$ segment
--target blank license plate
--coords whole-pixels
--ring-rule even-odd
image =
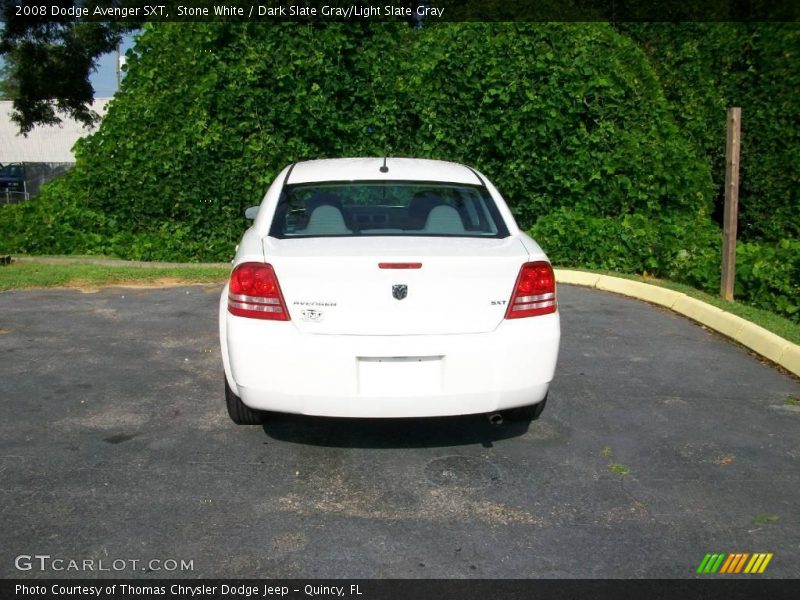
[[[416,357],[358,357],[359,394],[366,396],[398,396],[432,394],[440,392],[442,385],[442,374],[443,356],[420,356]]]

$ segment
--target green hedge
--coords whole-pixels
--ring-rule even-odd
[[[656,71],[676,122],[694,145],[710,161],[715,187],[716,217],[721,220],[724,193],[726,108],[733,106],[742,107],[742,130],[740,200],[740,236],[747,241],[760,240],[774,242],[800,236],[800,119],[800,26],[796,23],[624,23],[618,27],[640,44]]]
[[[706,290],[719,285],[719,263],[717,259],[721,242],[719,231],[710,223],[679,216],[655,220],[640,214],[625,215],[621,218],[598,217],[569,209],[561,209],[539,219],[529,233],[547,250],[552,261],[558,265],[590,268],[628,273],[647,273],[657,277],[687,283]]]
[[[688,284],[712,294],[718,293],[720,281],[722,233],[713,225],[682,218],[654,221],[640,215],[631,215],[618,219],[599,217],[568,210],[559,210],[540,219],[529,232],[548,252],[555,264],[565,267],[580,267],[624,273],[647,273],[656,277]],[[741,242],[737,243],[735,294],[737,300],[781,315],[800,323],[800,240],[787,240],[776,243],[762,242]]]
[[[762,242],[741,243],[737,245],[737,261],[735,291],[737,297],[743,298],[750,304],[788,317],[796,322],[800,322],[800,240],[791,240],[787,239],[774,244]]]
[[[198,260],[228,258],[243,228],[242,209],[258,202],[277,171],[291,161],[313,157],[390,154],[460,160],[481,168],[503,191],[523,227],[530,226],[542,215],[560,207],[580,207],[602,216],[688,212],[703,218],[710,209],[710,170],[675,126],[653,70],[637,45],[604,24],[445,24],[418,30],[395,24],[355,25],[167,23],[149,26],[139,38],[120,94],[114,99],[98,133],[78,142],[76,168],[58,185],[46,187],[37,201],[69,227],[78,222],[71,211],[86,211],[82,219],[97,219],[81,243],[85,250],[112,251],[126,257],[176,258],[174,252]],[[23,250],[56,249],[66,245],[32,226],[7,244]],[[181,232],[181,250],[168,238]]]

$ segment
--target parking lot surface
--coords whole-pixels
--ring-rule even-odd
[[[800,577],[800,409],[790,400],[800,395],[799,383],[735,345],[681,317],[638,301],[570,286],[560,286],[563,337],[558,371],[543,418],[529,425],[490,425],[484,416],[418,420],[364,421],[278,416],[263,427],[236,427],[225,414],[216,319],[219,286],[187,286],[162,289],[109,288],[88,294],[75,290],[31,290],[0,293],[0,577],[469,577],[492,578],[587,577],[691,577],[707,552],[774,552],[764,577]],[[60,570],[16,558],[33,555],[122,566],[109,572]],[[171,562],[191,561],[191,570],[169,569]]]

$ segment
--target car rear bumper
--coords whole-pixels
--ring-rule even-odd
[[[555,370],[560,338],[559,314],[504,321],[490,333],[454,335],[371,336],[328,335],[302,333],[290,322],[265,321],[234,316],[225,311],[220,313],[223,357],[229,384],[246,405],[254,409],[311,415],[345,417],[426,417],[490,412],[536,403],[544,399]]]

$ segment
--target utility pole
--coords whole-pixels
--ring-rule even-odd
[[[722,269],[720,294],[722,298],[728,301],[734,301],[735,261],[738,218],[739,175],[740,159],[740,143],[741,107],[731,107],[727,112],[726,172],[725,173],[725,191],[723,225]]]
[[[120,50],[121,40],[116,47],[116,59],[115,63],[116,83],[116,90],[118,93],[120,88],[121,70],[121,55]]]

